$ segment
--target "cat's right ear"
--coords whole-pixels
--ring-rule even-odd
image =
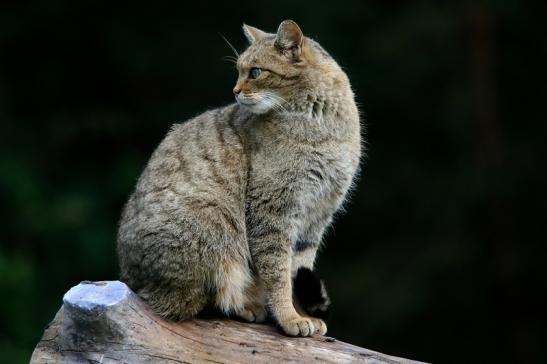
[[[254,27],[248,25],[244,23],[242,27],[243,31],[244,34],[250,43],[252,43],[267,36],[269,34]]]
[[[304,36],[300,28],[294,21],[290,20],[284,20],[279,26],[274,44],[276,48],[288,56],[294,62],[300,62],[303,51],[304,40]]]

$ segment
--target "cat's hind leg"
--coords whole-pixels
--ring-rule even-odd
[[[268,314],[267,315],[266,305],[267,301],[264,286],[260,278],[255,275],[251,284],[245,292],[245,303],[243,311],[237,313],[239,317],[249,322],[261,323],[266,321]]]
[[[199,252],[191,248],[192,244],[188,243],[190,237],[178,237],[164,231],[152,230],[138,232],[135,243],[124,248],[130,252],[125,254],[126,258],[121,266],[122,278],[157,314],[168,319],[177,320],[183,320],[194,316],[202,310],[207,304],[209,295],[206,283],[206,273],[202,266],[193,264],[199,257]]]
[[[178,259],[177,254],[162,254],[162,269],[158,269],[158,265],[152,266],[149,264],[140,268],[148,275],[143,285],[136,290],[138,294],[156,313],[165,318],[178,321],[187,319],[196,315],[207,305],[208,299],[208,294],[206,284],[202,277],[203,273],[181,269],[173,269],[173,267],[179,267],[183,266]],[[154,258],[158,254],[149,254],[142,260],[146,261]]]
[[[228,316],[234,315],[248,322],[264,322],[267,316],[264,303],[266,299],[262,299],[263,291],[256,278],[254,277],[246,260],[242,259],[230,259],[225,259],[215,274],[214,284],[216,289],[215,302],[215,306]]]
[[[195,316],[204,309],[208,301],[208,297],[202,286],[190,286],[180,287],[168,285],[160,286],[148,286],[141,289],[138,293],[156,313],[165,318],[176,321],[184,320]]]

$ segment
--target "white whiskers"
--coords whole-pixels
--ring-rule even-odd
[[[236,64],[238,60],[239,59],[233,56],[225,56],[223,57],[222,58],[222,59],[233,63]]]
[[[249,93],[238,97],[238,102],[253,112],[258,113],[264,113],[270,110],[273,110],[279,113],[287,113],[288,111],[286,107],[288,103],[284,98],[272,92],[266,91],[260,91],[262,92]]]
[[[240,56],[236,49],[220,32],[218,33],[228,45],[234,53],[237,58],[236,59],[240,57]]]
[[[271,103],[272,108],[281,113],[283,113],[288,112],[288,111],[285,106],[285,105],[289,103],[282,97],[273,93],[273,92],[266,91],[262,93],[263,97]]]

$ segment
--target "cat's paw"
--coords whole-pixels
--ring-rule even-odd
[[[245,307],[237,313],[237,316],[244,320],[248,322],[262,323],[266,321],[267,316],[267,312],[264,306],[258,305],[250,305]]]
[[[327,327],[326,323],[322,320],[318,318],[310,317],[310,318],[313,323],[316,330],[316,333],[320,335],[325,335],[327,331]]]
[[[310,318],[306,317],[298,317],[293,319],[282,322],[279,323],[284,333],[290,336],[311,336],[317,332],[317,328],[315,327],[314,323],[317,319]],[[325,326],[325,333],[326,331],[326,324]]]

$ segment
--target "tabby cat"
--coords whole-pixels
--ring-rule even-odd
[[[315,41],[304,36],[296,22],[284,20],[274,35],[246,25],[242,28],[251,45],[237,58],[238,80],[233,90],[237,103],[206,112],[186,122],[174,125],[153,154],[123,212],[119,228],[117,248],[122,279],[160,315],[169,319],[180,320],[194,316],[208,306],[252,322],[262,322],[270,315],[287,335],[302,336],[326,333],[327,329],[323,320],[313,315],[313,305],[293,292],[293,279],[306,289],[306,280],[297,279],[297,272],[311,271],[325,230],[342,204],[356,174],[361,154],[360,124],[358,112],[348,78],[332,57]],[[310,284],[316,284],[326,305],[324,286],[312,280]]]

